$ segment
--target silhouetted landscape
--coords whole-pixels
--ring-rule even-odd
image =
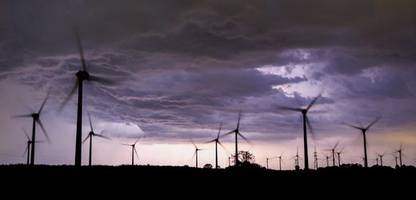
[[[203,191],[210,187],[226,188],[230,189],[244,187],[253,192],[261,192],[275,187],[293,189],[292,187],[307,188],[324,188],[349,187],[353,188],[368,187],[385,187],[395,188],[404,186],[408,183],[414,182],[416,175],[416,168],[405,166],[401,168],[395,169],[388,167],[377,167],[366,168],[356,165],[345,165],[341,167],[335,167],[321,168],[317,170],[301,171],[285,171],[269,170],[255,166],[233,167],[222,169],[200,169],[188,167],[153,166],[101,166],[83,167],[79,168],[71,166],[52,166],[38,165],[33,167],[29,167],[22,165],[14,165],[6,166],[4,165],[0,167],[0,175],[3,181],[10,183],[18,184],[27,180],[35,180],[39,181],[39,185],[33,186],[40,189],[49,186],[71,185],[71,183],[78,182],[80,187],[122,189],[139,187],[140,188],[148,188],[157,187],[164,190],[170,190],[188,188],[196,188],[197,191]],[[287,194],[288,191],[279,191]],[[150,191],[142,191],[146,193]]]
[[[405,191],[413,192],[416,168],[416,0],[131,0],[127,1],[105,0],[0,0],[0,177],[7,193],[21,187],[33,200],[37,194],[48,196],[48,190],[60,192],[54,199],[73,199],[66,196],[72,194],[81,199],[80,192],[130,194],[139,199],[150,199],[154,196],[178,194],[196,199],[224,193],[232,199],[247,198],[257,199],[306,197],[311,199],[327,197],[340,200],[346,195],[354,195],[353,199],[361,199],[360,192],[381,196],[385,193],[401,194]]]

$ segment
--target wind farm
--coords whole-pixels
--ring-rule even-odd
[[[23,189],[41,187],[36,180],[59,184],[73,181],[70,193],[78,194],[83,189],[101,194],[111,191],[111,186],[130,185],[125,193],[140,195],[142,191],[158,190],[153,194],[170,194],[165,188],[182,187],[174,191],[185,195],[187,191],[217,195],[226,190],[235,198],[240,194],[273,194],[280,198],[280,184],[301,191],[310,185],[322,187],[305,194],[322,196],[327,191],[337,191],[349,194],[350,187],[343,187],[343,180],[365,185],[360,189],[383,183],[399,185],[416,177],[416,67],[415,1],[408,0],[396,1],[372,0],[351,1],[343,0],[326,1],[288,0],[264,1],[163,1],[157,0],[117,1],[55,1],[25,2],[5,0],[0,3],[0,132],[0,177],[5,177],[7,184],[16,180]],[[249,189],[258,186],[260,193]]]

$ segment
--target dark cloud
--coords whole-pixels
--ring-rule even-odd
[[[106,0],[64,1],[41,0],[31,2],[14,0],[1,2],[3,10],[0,25],[0,79],[15,79],[37,88],[52,88],[57,105],[63,99],[74,83],[74,72],[79,69],[78,53],[71,30],[73,23],[80,28],[90,72],[116,80],[114,85],[86,84],[87,104],[101,119],[111,121],[127,121],[138,124],[145,131],[157,136],[176,137],[194,136],[208,133],[203,131],[194,134],[192,129],[206,128],[209,132],[220,121],[227,123],[227,129],[235,125],[236,114],[241,108],[246,114],[246,130],[289,138],[296,130],[297,116],[283,114],[274,109],[278,105],[307,105],[310,100],[307,87],[290,97],[281,89],[272,89],[277,86],[311,83],[315,81],[330,92],[320,103],[324,107],[345,100],[353,107],[354,97],[370,101],[375,99],[412,100],[415,94],[413,77],[416,73],[412,68],[416,62],[416,20],[415,1],[409,0],[396,1],[374,0],[351,1],[343,0],[292,1],[288,0],[274,1],[201,1],[188,0],[178,1],[142,0],[138,1],[128,0],[118,2]],[[305,74],[293,77],[263,73],[256,69],[265,66],[302,66]],[[383,71],[374,80],[367,76],[374,68]],[[337,113],[334,120],[347,120],[350,115]],[[329,119],[317,118],[318,127]],[[315,115],[326,115],[322,110]],[[369,114],[375,109],[367,109]]]

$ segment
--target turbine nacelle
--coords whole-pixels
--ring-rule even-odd
[[[35,121],[39,120],[40,114],[38,113],[32,113],[31,116]]]
[[[84,70],[81,70],[76,73],[76,78],[77,76],[78,80],[82,81],[86,80],[90,80],[90,76],[88,72]]]

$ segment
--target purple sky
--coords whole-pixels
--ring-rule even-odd
[[[74,37],[71,30],[73,23],[79,27],[90,72],[114,80],[115,84],[89,83],[85,85],[85,109],[91,112],[96,129],[113,138],[110,142],[97,139],[94,148],[94,162],[100,164],[120,164],[129,163],[130,150],[118,144],[132,141],[139,135],[146,135],[139,148],[141,163],[168,165],[191,165],[193,148],[188,141],[204,142],[215,136],[219,123],[223,123],[223,129],[229,131],[235,127],[239,109],[243,112],[241,132],[252,141],[252,145],[242,143],[242,149],[255,152],[257,163],[265,165],[265,158],[285,152],[287,168],[291,168],[293,161],[289,159],[295,154],[297,145],[302,151],[300,114],[280,111],[278,106],[304,106],[320,92],[323,96],[309,114],[315,133],[309,137],[311,152],[316,145],[321,157],[329,152],[322,151],[339,141],[345,149],[345,162],[361,162],[362,153],[360,133],[341,123],[366,124],[379,116],[383,117],[369,133],[369,156],[375,158],[376,153],[386,153],[386,163],[393,164],[391,152],[400,145],[404,145],[407,164],[414,163],[416,156],[416,106],[416,2],[412,0],[389,1],[385,0],[299,0],[224,1],[172,0],[134,0],[116,1],[104,0],[40,1],[0,0],[0,163],[21,163],[26,141],[22,129],[31,130],[31,119],[10,119],[11,115],[27,113],[39,107],[48,90],[52,92],[42,117],[53,143],[38,145],[36,162],[50,164],[73,163],[74,151],[76,98],[72,99],[60,114],[57,110],[75,82],[74,73],[81,67]],[[213,146],[204,144],[206,151],[201,153],[201,163],[213,162]],[[223,139],[228,151],[232,150],[232,138],[228,137]],[[83,162],[87,161],[87,145],[83,145]],[[84,137],[88,130],[86,114],[84,114]],[[221,165],[226,165],[227,154],[223,151]],[[45,139],[39,129],[39,139]]]

